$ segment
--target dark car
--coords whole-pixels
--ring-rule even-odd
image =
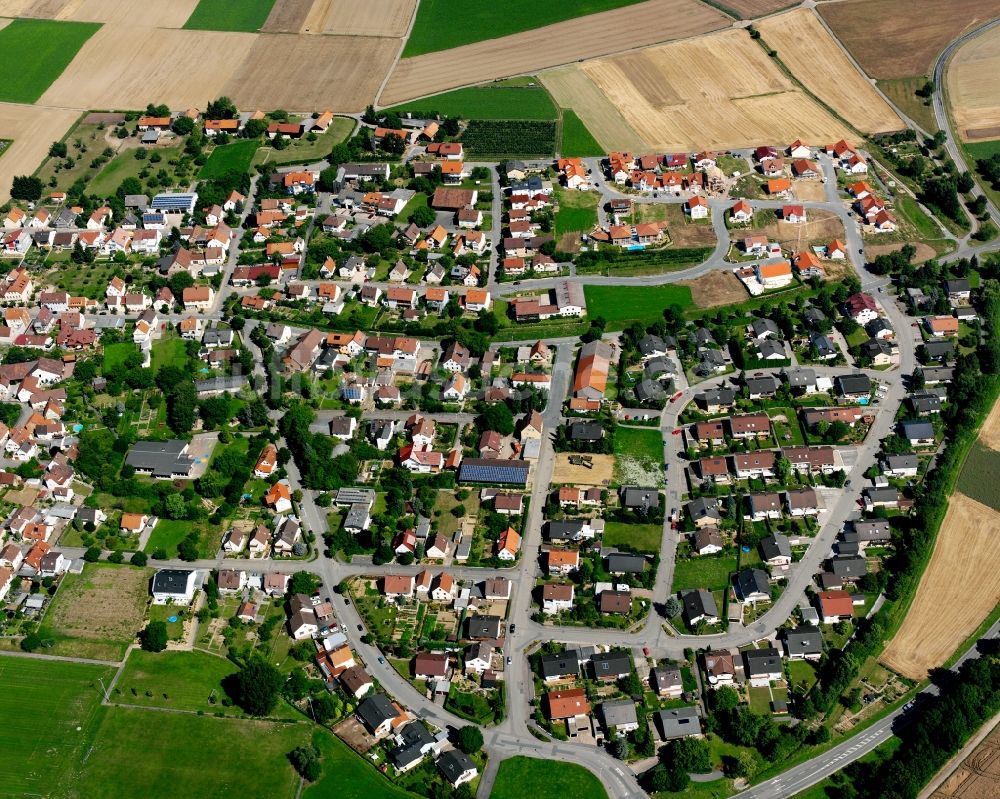
[[[360,633],[364,629],[362,624],[358,624],[357,627],[357,629]]]

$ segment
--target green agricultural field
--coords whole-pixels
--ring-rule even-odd
[[[62,73],[85,43],[101,26],[96,23],[91,23],[34,19],[16,19],[0,30],[0,72],[4,77],[0,90],[0,101],[23,103],[35,103]]]
[[[640,552],[654,554],[659,552],[663,529],[662,525],[656,524],[632,524],[608,521],[605,527],[603,542],[606,546],[633,549]]]
[[[141,796],[147,799],[173,799],[178,796],[226,799],[233,796],[264,796],[276,799],[293,799],[300,781],[287,759],[287,752],[309,741],[312,727],[306,723],[292,724],[218,718],[187,713],[167,713],[136,709],[105,708],[102,722],[86,758],[81,758],[72,784],[65,784],[52,795],[65,798],[110,799]]]
[[[1000,453],[976,441],[969,451],[958,480],[957,489],[971,498],[1000,512]]]
[[[467,156],[473,160],[504,160],[510,158],[533,158],[552,157],[555,151],[556,121],[520,120],[483,120],[473,119],[468,124],[461,137]]]
[[[4,715],[7,722],[0,727],[0,768],[5,776],[0,795],[14,797],[51,795],[54,788],[80,763],[97,727],[101,692],[99,678],[107,685],[113,676],[114,668],[65,662],[32,660],[0,655],[0,682],[5,688]]]
[[[561,236],[567,233],[590,233],[597,223],[597,208],[600,198],[599,193],[560,189],[556,189],[556,200],[560,208],[555,216],[555,231],[557,236]]]
[[[633,4],[639,0],[551,0],[541,4],[533,0],[510,0],[504,3],[491,2],[487,0],[421,0],[413,27],[402,55],[408,57],[451,48],[470,43],[504,36],[541,27],[566,20]]]
[[[572,763],[518,756],[501,761],[490,799],[521,799],[525,796],[570,796],[576,799],[607,799],[607,793],[600,781],[593,773],[581,766]]]
[[[974,159],[987,159],[1000,152],[1000,139],[984,141],[963,144],[964,147]]]
[[[565,109],[562,113],[562,131],[559,151],[562,157],[597,157],[605,154],[605,150],[594,137],[583,122],[573,110]]]
[[[257,140],[243,140],[216,147],[213,151],[199,173],[199,179],[212,179],[222,177],[232,172],[245,173],[249,171],[253,160],[259,146]]]
[[[525,119],[530,120],[556,120],[558,112],[548,92],[538,83],[528,86],[521,84],[513,87],[506,82],[463,88],[414,101],[389,109],[398,113],[409,112],[418,118],[439,115],[468,119],[503,120]]]
[[[189,29],[219,31],[252,32],[258,31],[267,19],[275,0],[201,0],[183,27]]]
[[[710,555],[678,558],[675,567],[672,591],[676,592],[683,589],[704,588],[710,590],[721,590],[728,587],[731,573],[735,572],[737,568],[736,554],[723,552],[718,555]]]
[[[594,317],[600,316],[607,320],[611,329],[621,329],[636,321],[647,325],[662,319],[664,309],[671,306],[677,306],[685,310],[694,307],[690,287],[675,285],[633,287],[590,285],[584,286],[588,315]]]
[[[223,679],[237,671],[237,667],[229,659],[197,651],[168,651],[152,653],[136,649],[130,653],[126,666],[116,686],[114,701],[127,704],[210,712],[221,708],[223,693],[221,684]],[[215,702],[209,700],[214,696]]]

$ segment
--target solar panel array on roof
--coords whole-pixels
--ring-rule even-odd
[[[170,211],[191,213],[194,209],[197,199],[197,193],[162,193],[155,196],[151,201],[150,208],[157,210]]]
[[[520,460],[501,461],[489,459],[464,459],[459,470],[459,480],[466,482],[508,484],[524,485],[527,480],[529,465],[526,461]]]

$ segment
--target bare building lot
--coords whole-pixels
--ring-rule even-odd
[[[571,463],[570,458],[575,460],[581,457],[570,453],[558,453],[555,457],[555,463],[551,482],[556,485],[562,484],[599,486],[608,484],[612,478],[614,471],[615,457],[611,455],[604,455],[598,454],[584,456],[591,459],[592,466],[589,468],[581,463]]]

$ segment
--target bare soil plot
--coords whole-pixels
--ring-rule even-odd
[[[980,430],[979,437],[979,441],[986,446],[996,451],[1000,451],[1000,402],[995,403]]]
[[[110,23],[126,20],[134,27],[165,28],[181,28],[197,6],[199,0],[170,0],[170,2],[144,5],[141,14],[137,13],[134,0],[71,0],[60,12],[59,19]]]
[[[313,0],[277,0],[274,5],[265,23],[261,28],[261,32],[284,32],[297,33],[301,31],[313,5]]]
[[[929,564],[919,584],[915,598],[900,629],[887,647],[881,659],[883,663],[904,676],[917,680],[925,678],[928,670],[941,665],[976,628],[1000,600],[1000,571],[996,567],[1000,554],[1000,513],[960,493],[954,493]]]
[[[991,138],[1000,135],[997,129],[1000,124],[1000,30],[994,28],[976,37],[961,47],[954,56],[946,72],[947,94],[959,133],[966,140]]]
[[[302,32],[363,36],[380,36],[400,38],[406,35],[418,0],[366,0],[362,5],[353,0],[315,0],[302,28]]]
[[[380,105],[391,105],[458,87],[521,74],[534,74],[539,70],[668,40],[689,36],[725,27],[732,21],[709,6],[690,0],[647,0],[649,1],[560,23],[513,35],[401,60],[397,66],[379,99]]]
[[[869,246],[865,246],[865,253],[866,257],[871,258],[895,252],[899,250],[904,246],[904,242],[898,242],[900,243]],[[926,244],[918,242],[911,242],[916,249],[916,253],[914,257],[914,263],[921,263],[932,258],[937,257],[937,253],[933,248]],[[1000,434],[998,434],[998,443],[1000,443]]]
[[[558,453],[555,457],[555,461],[551,483],[556,484],[589,485],[598,486],[606,484],[612,479],[616,458],[612,455],[605,455],[597,454],[589,456],[592,460],[592,468],[580,465],[570,464],[570,453]]]
[[[678,284],[687,286],[691,289],[693,302],[697,307],[707,308],[738,303],[744,301],[747,295],[744,287],[732,272],[727,270],[716,270],[689,281],[683,281]]]
[[[720,4],[737,13],[744,19],[756,18],[795,5],[794,0],[719,0]]]
[[[761,21],[757,26],[767,44],[777,51],[780,59],[806,88],[853,125],[866,132],[882,132],[899,130],[905,126],[889,105],[850,61],[839,44],[833,39],[811,9],[799,9],[793,12],[779,15]]]
[[[236,104],[243,107],[282,108],[292,111],[306,111],[318,108],[334,108],[342,112],[359,112],[371,103],[398,50],[398,41],[388,38],[297,35],[293,39],[286,35],[260,35],[231,76],[220,93],[230,96]]]
[[[137,98],[153,98],[174,108],[202,107],[207,99],[226,94],[223,89],[243,57],[250,52],[256,38],[255,34],[184,30],[139,28],[127,23],[108,23],[91,37],[60,77],[40,99],[39,104],[73,108],[130,108],[137,105]],[[197,64],[197,70],[183,69],[177,65]]]
[[[793,182],[793,191],[795,199],[803,201],[815,201],[822,202],[826,200],[826,193],[824,184],[820,180],[798,179]]]
[[[945,46],[965,30],[1000,14],[1000,0],[950,0],[945,6],[938,0],[847,0],[846,2],[824,3],[818,7],[821,15],[870,76],[880,78],[894,78],[928,74],[936,57]]]
[[[61,586],[45,616],[39,633],[43,639],[50,635],[55,639],[55,646],[48,651],[53,654],[66,654],[104,659],[116,659],[122,656],[128,643],[133,640],[143,623],[148,596],[149,571],[142,569],[93,564],[88,564],[81,575],[66,575]]]
[[[781,243],[783,247],[795,249],[806,247],[810,242],[821,241],[828,243],[836,238],[843,240],[845,236],[842,222],[835,213],[810,208],[807,212],[807,221],[803,223],[791,223],[780,220],[764,226],[757,231]]]
[[[50,144],[63,136],[79,116],[79,112],[69,109],[47,108],[18,104],[0,103],[0,138],[14,140],[0,158],[0,203],[8,201],[12,180],[15,175],[32,174],[45,158]]]
[[[995,726],[992,731],[944,780],[930,795],[928,799],[992,799],[1000,794],[1000,726]]]
[[[602,146],[609,151],[619,150],[632,151],[644,149],[645,143],[625,120],[603,92],[585,73],[574,65],[544,72],[538,77],[552,95],[558,105],[564,108],[572,108],[580,115],[587,114],[587,128]]]
[[[732,30],[583,63],[580,68],[593,80],[650,149],[724,149],[749,146],[762,141],[781,142],[797,136],[822,142],[848,135],[848,129],[792,84],[744,30]],[[589,127],[587,110],[579,107],[577,112]]]

